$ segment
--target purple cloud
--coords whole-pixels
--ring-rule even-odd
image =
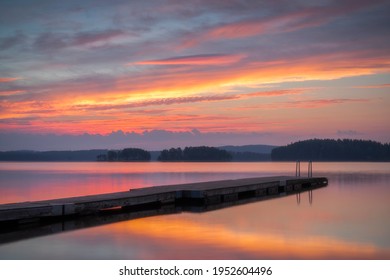
[[[107,29],[109,30],[97,31],[81,32],[73,35],[69,35],[65,33],[53,33],[49,32],[39,35],[36,39],[34,43],[34,47],[39,50],[44,51],[58,51],[63,48],[79,46],[84,46],[89,44],[102,43],[107,43],[114,39],[125,35],[126,33],[124,31],[116,29]]]
[[[76,34],[70,41],[70,45],[74,46],[85,45],[93,43],[107,42],[111,40],[125,35],[126,34],[124,31],[116,29],[111,29],[102,31],[94,32],[84,32]]]
[[[216,54],[201,54],[199,55],[181,56],[155,60],[149,60],[136,62],[135,64],[146,65],[202,65],[223,64],[227,64],[236,62],[240,60],[244,56],[240,55]]]
[[[0,50],[3,51],[12,48],[16,46],[21,45],[26,42],[27,37],[24,34],[20,33],[19,33],[14,34],[14,35],[2,38],[0,38]]]

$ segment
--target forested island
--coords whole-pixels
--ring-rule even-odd
[[[136,148],[126,148],[122,150],[110,150],[106,152],[108,153],[103,154],[99,154],[97,157],[97,161],[114,161],[133,162],[151,161],[151,156],[150,152],[147,151],[142,149]]]
[[[389,143],[384,144],[374,141],[345,139],[341,140],[325,139],[314,139],[310,140],[300,141],[284,146],[274,148],[271,153],[271,157],[273,161],[291,161],[302,160],[325,161],[390,161],[390,147]]]
[[[172,161],[190,161],[217,162],[232,161],[232,156],[227,150],[220,149],[213,147],[201,146],[199,147],[185,147],[184,149],[178,148],[172,148],[168,150],[167,149],[163,150],[158,158],[159,161],[165,161],[163,162]]]

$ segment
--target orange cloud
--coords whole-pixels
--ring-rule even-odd
[[[188,123],[192,123],[203,130],[210,131],[234,131],[238,130],[253,131],[260,131],[262,127],[279,126],[280,123],[265,121],[261,122],[253,120],[249,121],[248,116],[229,115],[217,113],[223,101],[243,100],[255,97],[294,94],[303,92],[307,89],[295,89],[291,90],[282,90],[259,92],[247,94],[226,94],[153,99],[145,99],[138,101],[123,103],[95,103],[91,100],[74,105],[59,101],[47,102],[26,101],[18,102],[2,102],[3,112],[1,129],[15,130],[19,127],[26,126],[25,131],[33,131],[38,132],[40,127],[47,132],[68,133],[82,133],[86,131],[90,133],[108,133],[114,130],[141,131],[160,127],[177,131],[184,131],[188,129]],[[181,105],[197,103],[205,103],[206,108],[209,101],[216,104],[214,112],[201,111],[201,105],[185,107],[174,107],[170,105]],[[145,107],[154,107],[150,110],[138,109]],[[226,127],[226,120],[230,125]],[[164,106],[164,110],[159,109]]]
[[[224,92],[231,87],[265,84],[275,84],[290,81],[325,80],[384,72],[390,70],[390,63],[383,57],[372,58],[366,53],[340,53],[329,55],[316,55],[294,59],[262,62],[258,61],[241,61],[233,67],[228,66],[215,69],[193,67],[179,68],[173,67],[150,69],[131,75],[123,75],[117,78],[104,80],[98,77],[85,80],[65,82],[47,86],[41,90],[51,94],[39,93],[40,87],[32,89],[45,97],[48,102],[59,99],[61,104],[76,104],[87,99],[87,103],[102,103],[121,104],[140,100],[174,98],[192,96],[207,92]]]
[[[173,98],[151,99],[134,102],[127,103],[123,104],[91,104],[75,105],[73,109],[80,110],[117,110],[135,108],[139,107],[167,105],[180,104],[187,103],[204,102],[219,101],[237,99],[237,96],[231,95],[213,95],[209,96],[197,96],[179,97]]]
[[[291,81],[328,80],[346,77],[384,72],[390,69],[389,61],[379,55],[373,59],[368,52],[341,52],[328,55],[317,55],[296,59],[262,62],[241,60],[232,67],[228,66],[210,70],[208,67],[168,67],[148,69],[135,75],[127,75],[111,80],[90,79],[45,86],[41,89],[37,86],[28,90],[30,94],[21,101],[15,101],[6,96],[0,101],[1,117],[0,129],[46,131],[61,133],[82,133],[86,132],[107,134],[114,130],[121,129],[125,131],[142,131],[148,129],[162,128],[172,130],[187,130],[189,125],[205,131],[225,131],[229,130],[256,131],[272,130],[283,123],[288,123],[288,117],[280,115],[275,125],[276,116],[267,117],[267,122],[260,121],[261,115],[249,112],[239,117],[237,109],[257,109],[310,108],[351,102],[362,103],[369,100],[341,98],[331,99],[326,97],[310,100],[297,100],[281,103],[259,103],[262,97],[273,97],[285,95],[294,95],[303,93],[310,88],[278,90],[261,92],[225,94],[231,89],[266,84],[275,84]],[[167,109],[161,117],[144,115],[132,113],[133,109],[147,107],[153,110],[162,108]],[[195,118],[190,121],[182,118],[185,104],[199,103],[195,106],[188,106]],[[234,110],[237,114],[228,125],[218,118],[229,120],[229,116]],[[257,98],[257,103],[245,104],[245,99]],[[206,116],[210,119],[206,122],[199,116]],[[236,99],[243,103],[233,103]]]
[[[250,93],[244,94],[226,94],[212,95],[192,96],[178,97],[155,99],[146,99],[141,101],[131,102],[119,104],[112,104],[108,103],[100,104],[87,103],[78,105],[74,105],[71,109],[79,110],[92,111],[105,111],[120,110],[143,107],[152,106],[160,106],[178,104],[194,103],[203,102],[212,102],[225,101],[258,97],[277,96],[284,95],[301,94],[308,90],[305,88],[298,88],[300,89],[282,90],[278,90],[259,92]]]

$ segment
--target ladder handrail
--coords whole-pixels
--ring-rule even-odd
[[[296,172],[295,176],[298,177],[300,177],[300,161],[296,161]]]
[[[309,161],[308,162],[308,171],[307,176],[308,178],[312,178],[313,176],[313,165],[311,160]],[[295,176],[297,177],[301,177],[301,168],[300,163],[301,163],[298,159],[296,162],[296,169]]]

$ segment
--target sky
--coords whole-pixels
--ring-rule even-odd
[[[316,138],[338,138],[368,139],[385,143],[390,142],[389,110],[390,106],[390,2],[377,0],[261,1],[198,0],[190,1],[168,0],[164,1],[86,0],[82,1],[20,0],[1,0],[0,5],[0,151],[21,149],[50,150],[139,147],[151,150],[180,146],[209,145],[213,146],[255,144],[285,145],[295,141]]]

